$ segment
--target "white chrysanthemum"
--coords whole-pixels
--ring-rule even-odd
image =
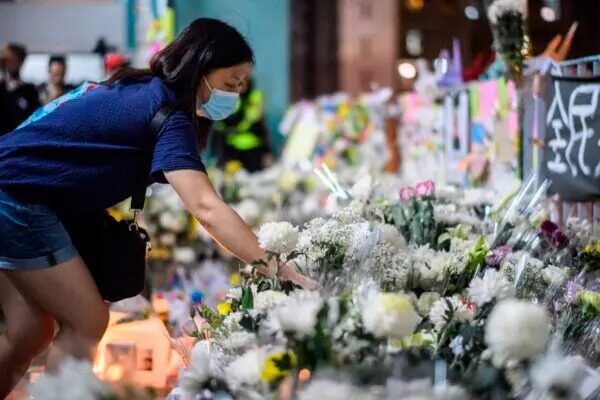
[[[350,191],[351,196],[358,200],[363,202],[368,200],[371,195],[373,188],[373,178],[369,173],[357,181],[352,187]]]
[[[260,208],[255,200],[249,199],[244,199],[239,203],[232,207],[247,224],[252,225],[256,224],[260,215]]]
[[[285,332],[290,332],[301,338],[312,335],[317,321],[317,315],[323,305],[323,299],[316,296],[296,296],[292,297],[281,306],[277,308],[270,313],[274,321],[275,326],[278,324],[281,330]]]
[[[513,287],[503,274],[494,269],[487,269],[483,277],[476,277],[471,282],[468,291],[470,299],[478,306],[481,306],[491,301],[504,299],[513,295]]]
[[[230,335],[222,339],[218,340],[218,344],[224,349],[230,350],[234,350],[243,349],[248,347],[256,341],[256,334],[245,331],[237,331],[230,334]]]
[[[463,258],[466,254],[455,252],[436,252],[430,261],[431,271],[437,281],[441,281],[449,274],[455,274],[457,275],[463,272],[465,265]]]
[[[488,11],[488,17],[492,24],[496,24],[501,16],[508,13],[517,13],[521,14],[525,19],[527,15],[527,0],[496,0],[489,6]]]
[[[302,212],[305,217],[305,220],[316,215],[318,215],[321,210],[321,206],[319,197],[315,195],[309,195],[304,198],[304,201],[300,204],[300,208]]]
[[[277,184],[280,189],[284,192],[288,193],[293,191],[296,187],[299,181],[299,177],[297,173],[290,170],[288,170],[281,173],[277,180]]]
[[[349,239],[349,242],[346,251],[346,260],[354,260],[358,262],[363,262],[368,256],[377,243],[377,232],[370,229],[369,223],[365,222],[361,223],[351,224],[349,226],[353,231]]]
[[[194,396],[208,380],[214,377],[222,377],[222,368],[220,364],[217,360],[221,355],[220,351],[207,341],[198,341],[192,350],[190,363],[187,369],[181,374],[179,382],[180,387],[187,393]]]
[[[158,218],[158,222],[160,226],[167,230],[174,232],[181,232],[185,227],[185,216],[172,211],[167,211],[160,214]]]
[[[465,400],[469,398],[465,390],[460,387],[451,385],[444,384],[432,386],[430,379],[417,379],[410,381],[403,381],[395,378],[391,378],[386,382],[387,395],[386,399],[390,400],[394,399],[413,400]]]
[[[452,321],[459,321],[462,322],[471,320],[473,317],[473,313],[467,309],[466,305],[457,298],[455,297],[444,297],[435,302],[431,309],[429,316],[430,321],[434,324],[435,329],[439,331],[448,323],[451,321],[446,320],[450,310],[452,310]]]
[[[362,320],[366,330],[376,336],[379,337],[402,338],[413,333],[422,318],[414,310],[410,297],[402,293],[377,293],[368,297],[362,307],[361,314]]]
[[[317,399],[322,400],[368,400],[373,399],[373,396],[347,383],[323,379],[314,379],[303,391],[299,393],[299,400],[313,400]]]
[[[260,246],[266,251],[279,254],[288,253],[294,250],[298,241],[298,228],[293,226],[288,222],[271,222],[262,225],[258,234]]]
[[[231,328],[237,328],[243,316],[242,312],[236,311],[238,312],[232,312],[227,315],[224,319],[223,322],[224,326]]]
[[[552,266],[548,266],[542,270],[542,274],[547,284],[554,286],[560,286],[568,279],[568,275],[564,269],[558,267]]]
[[[501,363],[510,360],[516,360],[531,359],[545,350],[549,335],[550,322],[545,309],[541,305],[509,299],[497,304],[488,319],[485,329],[485,339],[497,362]]]
[[[438,385],[433,388],[433,394],[435,400],[465,400],[469,399],[467,392],[463,388],[459,386],[443,384],[444,385]]]
[[[344,225],[361,223],[366,221],[361,214],[363,209],[356,204],[353,206],[348,206],[340,210],[333,215],[333,218],[341,224]]]
[[[388,244],[396,250],[406,248],[406,242],[404,237],[398,231],[393,225],[385,224],[378,224],[377,227],[380,232],[380,242]]]
[[[270,290],[266,290],[268,291],[257,292],[254,298],[254,309],[261,313],[269,310],[275,307],[288,299],[288,296],[282,292]]]
[[[226,367],[225,372],[227,379],[233,387],[238,387],[241,385],[246,385],[251,386],[259,383],[262,369],[264,364],[265,354],[261,349],[254,349],[247,352],[243,355],[239,357]]]
[[[97,378],[90,363],[88,362],[71,359],[66,359],[61,365],[57,374],[52,374],[48,373],[43,375],[34,383],[29,386],[29,394],[34,398],[48,400],[70,400],[95,399],[112,396],[112,391],[101,381]]]
[[[227,298],[232,299],[241,299],[242,295],[242,288],[240,287],[232,287],[234,288],[230,288],[228,292]]]
[[[577,391],[583,382],[587,375],[586,371],[587,367],[583,358],[576,356],[561,357],[557,354],[550,354],[545,357],[532,366],[530,371],[531,381],[536,398],[545,399],[555,399],[560,394],[560,398],[569,399],[579,398]]]
[[[194,263],[197,259],[197,255],[195,251],[190,247],[177,247],[173,249],[173,258],[176,262],[184,264],[189,264]]]
[[[436,292],[423,292],[419,298],[417,303],[417,307],[419,314],[423,316],[427,316],[431,310],[434,304],[440,299],[441,295]]]

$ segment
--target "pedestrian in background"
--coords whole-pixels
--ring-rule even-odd
[[[39,97],[42,104],[46,104],[68,92],[75,87],[65,82],[66,70],[66,60],[64,56],[60,55],[54,55],[50,57],[48,65],[48,81],[39,86]]]
[[[27,56],[26,48],[22,45],[14,43],[9,43],[0,51],[0,66],[2,70],[3,79],[0,82],[0,136],[13,130],[30,116],[40,105],[37,89],[33,84],[21,81],[21,70]]]

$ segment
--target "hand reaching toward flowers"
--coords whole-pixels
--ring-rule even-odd
[[[280,277],[302,287],[305,290],[319,290],[321,287],[317,282],[300,273],[296,271],[290,266],[286,265],[281,269]]]
[[[265,252],[259,245],[258,238],[234,210],[227,205],[219,196],[210,182],[207,175],[203,172],[192,170],[180,170],[165,173],[165,177],[179,195],[188,210],[206,230],[212,238],[235,256],[247,264],[251,264],[256,260],[267,260]],[[306,289],[315,289],[319,286],[315,282],[286,266],[280,272],[280,276],[293,282]],[[264,266],[255,266],[257,271],[264,276],[272,277],[277,268],[271,268]],[[285,228],[282,233],[277,230],[278,234],[287,234]]]

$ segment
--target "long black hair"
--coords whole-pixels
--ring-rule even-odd
[[[199,18],[190,23],[173,41],[152,58],[149,69],[124,68],[118,71],[105,82],[110,85],[120,80],[150,76],[160,77],[176,94],[178,101],[178,106],[190,112],[196,124],[200,146],[204,147],[207,142],[211,121],[196,116],[196,95],[201,79],[216,69],[230,67],[247,62],[254,64],[254,53],[247,41],[235,28],[217,19]]]

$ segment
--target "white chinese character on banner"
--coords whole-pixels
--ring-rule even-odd
[[[567,165],[561,158],[559,151],[566,148],[567,144],[566,140],[561,135],[561,131],[568,125],[567,120],[567,115],[561,97],[559,83],[555,81],[555,89],[554,98],[548,110],[546,124],[551,126],[555,136],[553,139],[548,142],[548,146],[551,148],[554,154],[554,159],[547,162],[547,167],[549,171],[559,174],[564,174],[567,170]]]
[[[590,119],[595,116],[598,111],[598,99],[600,92],[600,84],[586,84],[578,86],[569,96],[568,109],[565,109],[558,82],[554,82],[555,88],[555,94],[547,115],[546,124],[551,126],[555,137],[548,141],[548,145],[554,153],[554,159],[546,163],[548,170],[558,174],[563,174],[570,170],[572,176],[576,177],[581,173],[589,177],[592,173],[591,167],[585,163],[585,155],[588,142],[594,135],[594,130],[589,125]],[[594,169],[594,177],[600,176],[600,163]],[[562,132],[570,134],[568,144],[563,136]],[[566,163],[562,160],[559,150],[564,151]],[[575,147],[579,143],[575,158],[573,155]]]
[[[572,92],[569,101],[569,125],[571,132],[571,140],[567,148],[566,157],[572,171],[575,171],[572,176],[576,176],[577,168],[573,165],[575,164],[571,159],[571,149],[575,141],[581,141],[577,158],[577,162],[580,170],[587,176],[591,175],[591,170],[589,166],[585,164],[584,158],[587,142],[594,134],[594,130],[588,126],[587,120],[595,115],[597,110],[600,85],[581,85]],[[576,129],[576,122],[580,122],[577,125],[581,130]],[[595,172],[599,172],[597,166]]]

